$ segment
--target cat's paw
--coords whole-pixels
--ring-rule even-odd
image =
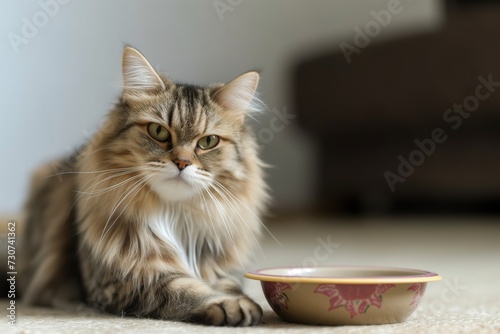
[[[263,312],[260,306],[248,297],[241,295],[239,296],[228,296],[209,303],[200,314],[196,317],[196,321],[204,324],[216,326],[253,326],[261,323]]]

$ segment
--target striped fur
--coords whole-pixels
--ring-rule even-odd
[[[239,287],[241,272],[258,240],[261,224],[259,218],[264,209],[267,196],[255,139],[245,121],[247,113],[252,109],[259,76],[254,72],[246,73],[225,85],[218,84],[206,87],[176,84],[155,72],[139,52],[127,46],[123,56],[124,91],[121,99],[109,114],[106,122],[84,148],[73,157],[40,170],[36,176],[28,207],[28,237],[21,286],[26,303],[55,306],[82,301],[107,312],[218,325],[253,325],[260,322],[262,311],[258,305],[242,293]],[[158,124],[170,132],[170,140],[157,141],[149,129],[150,124]],[[219,143],[211,149],[202,149],[199,142],[208,135],[218,136]]]

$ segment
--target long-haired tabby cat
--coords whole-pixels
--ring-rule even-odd
[[[245,120],[253,109],[259,76],[256,72],[248,72],[228,83],[202,87],[176,83],[157,73],[137,50],[127,46],[123,53],[122,69],[124,85],[121,97],[104,124],[84,147],[72,157],[59,162],[59,170],[54,171],[54,162],[36,172],[28,204],[26,241],[24,245],[24,269],[19,278],[24,300],[30,304],[56,306],[76,301],[83,301],[98,309],[113,313],[217,325],[242,326],[259,324],[262,316],[262,309],[241,291],[240,284],[242,267],[256,245],[260,227],[259,217],[263,211],[267,198],[256,142]]]

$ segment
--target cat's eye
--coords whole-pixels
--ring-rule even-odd
[[[170,138],[170,134],[168,130],[164,127],[157,123],[150,123],[148,126],[148,132],[151,137],[156,140],[160,142],[165,142],[169,140]]]
[[[218,144],[220,140],[218,136],[214,135],[210,135],[200,139],[198,142],[198,147],[204,150],[207,150],[213,148]]]

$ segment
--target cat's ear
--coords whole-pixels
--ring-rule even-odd
[[[258,100],[255,96],[259,80],[259,74],[253,71],[242,74],[230,82],[214,90],[212,94],[212,99],[223,108],[228,110],[240,112],[244,115],[249,111],[254,111],[260,109],[257,105]]]
[[[165,84],[146,59],[138,50],[128,46],[123,49],[122,65],[123,85],[124,94],[126,95],[139,96],[145,93],[156,93],[165,89]]]

